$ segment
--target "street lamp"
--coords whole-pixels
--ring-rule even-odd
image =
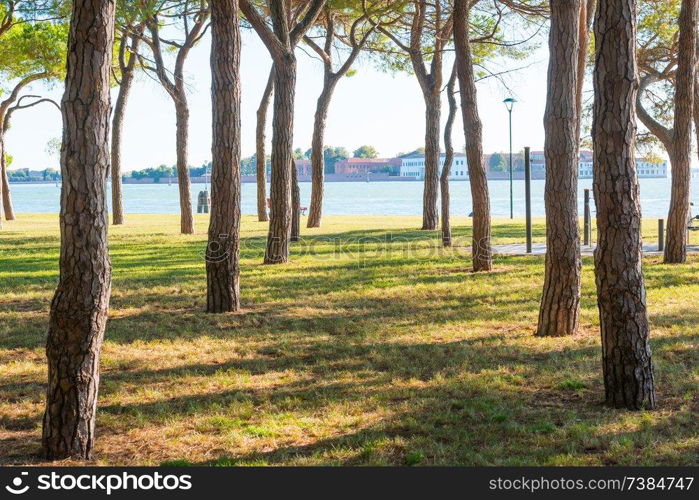
[[[510,218],[513,219],[513,165],[512,142],[512,113],[513,107],[515,102],[518,102],[513,98],[509,97],[509,98],[504,99],[503,103],[504,103],[509,114],[509,138],[510,142],[509,161],[509,172],[510,194]]]

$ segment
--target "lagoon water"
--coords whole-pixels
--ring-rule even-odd
[[[423,183],[417,181],[409,182],[331,182],[326,184],[324,213],[334,215],[421,215]],[[125,213],[179,213],[178,192],[177,185],[157,184],[123,184]],[[12,183],[11,188],[16,213],[57,213],[59,209],[60,188],[53,184],[32,184]],[[640,185],[642,212],[644,217],[666,217],[669,204],[671,179],[640,179]],[[497,217],[509,217],[509,181],[489,181],[492,216]],[[452,214],[456,216],[467,216],[471,210],[470,184],[466,181],[453,181],[450,186]],[[242,187],[242,213],[247,214],[256,214],[256,184],[246,182]],[[544,215],[544,180],[533,180],[532,185],[532,210],[535,217]],[[514,181],[514,211],[516,217],[525,216],[524,181]],[[311,183],[300,183],[302,205],[307,206],[310,200]],[[581,179],[579,183],[579,207],[582,215],[583,189],[592,187],[592,179]],[[694,213],[699,212],[699,179],[695,178],[693,182],[693,199],[697,208]],[[196,195],[205,188],[203,184],[192,184],[192,206],[196,208]]]

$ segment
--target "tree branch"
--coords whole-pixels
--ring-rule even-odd
[[[16,104],[8,109],[3,119],[3,124],[2,133],[6,132],[10,127],[11,117],[14,112],[21,109],[27,109],[42,103],[49,103],[54,105],[60,113],[61,109],[60,104],[49,98],[41,98],[41,96],[35,95],[24,95],[18,99]],[[37,100],[28,104],[22,104],[22,101],[28,98],[34,98],[39,100]]]
[[[312,3],[308,9],[303,19],[294,26],[290,33],[290,43],[292,48],[296,46],[300,40],[306,33],[311,26],[317,19],[326,3],[326,0],[312,0]]]
[[[256,32],[269,51],[273,59],[282,59],[286,53],[286,49],[249,0],[239,0],[240,8],[247,20]]]
[[[643,93],[649,85],[661,79],[662,75],[659,73],[652,73],[641,78],[639,88],[636,99],[636,108],[638,116],[643,125],[661,141],[668,152],[672,149],[673,130],[666,127],[659,122],[647,111],[643,105],[642,98]]]
[[[4,116],[8,109],[17,99],[22,89],[26,86],[35,81],[52,76],[51,72],[42,72],[29,75],[21,79],[15,86],[8,97],[5,101],[0,102],[0,117]]]

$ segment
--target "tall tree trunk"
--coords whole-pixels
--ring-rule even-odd
[[[257,203],[258,221],[263,222],[269,221],[267,209],[266,170],[267,165],[266,160],[265,146],[266,136],[266,126],[267,114],[270,101],[274,86],[274,67],[272,66],[264,92],[257,111],[256,142],[256,170],[257,192]]]
[[[175,43],[175,62],[174,71],[168,71],[164,62],[159,25],[158,12],[152,13],[145,21],[151,37],[143,39],[150,47],[153,57],[154,65],[145,66],[155,73],[159,81],[173,101],[176,114],[176,145],[178,185],[181,215],[181,234],[194,234],[195,230],[193,217],[188,166],[188,136],[189,112],[184,81],[184,64],[190,51],[200,38],[207,22],[209,14],[206,2],[193,2],[197,5],[185,1],[185,5],[193,8],[198,11],[193,18],[191,23],[185,19],[186,35],[181,43]],[[173,43],[167,42],[172,49]]]
[[[122,72],[120,85],[113,113],[112,124],[111,159],[112,199],[112,224],[117,225],[124,224],[124,216],[122,190],[121,157],[121,145],[124,116],[127,103],[134,77],[134,67]]]
[[[423,230],[432,230],[437,229],[439,222],[438,195],[439,191],[440,138],[441,97],[438,90],[434,93],[425,96],[426,111],[425,120],[425,171],[423,195]]]
[[[447,95],[449,107],[448,115],[444,131],[445,155],[445,160],[440,179],[441,201],[441,217],[442,241],[444,247],[450,247],[452,243],[450,220],[450,205],[449,178],[454,157],[454,151],[452,139],[452,131],[458,107],[455,95],[456,73],[456,65],[454,65],[450,78],[447,85]]]
[[[691,159],[691,140],[694,91],[697,57],[696,53],[697,39],[697,0],[682,0],[679,21],[679,36],[678,63],[676,73],[674,123],[671,149],[668,153],[670,157],[672,170],[672,182],[670,206],[668,217],[666,244],[664,254],[664,263],[681,263],[686,261],[686,248],[688,241],[687,227],[690,211]]]
[[[112,122],[111,161],[112,195],[112,221],[114,225],[124,224],[124,216],[122,190],[121,165],[121,145],[124,116],[135,74],[135,70],[138,50],[143,32],[144,26],[140,25],[131,37],[128,59],[125,59],[125,50],[129,36],[128,31],[123,30],[119,56],[119,64],[121,72],[121,79],[116,104],[114,108]]]
[[[697,150],[698,158],[699,156],[699,82],[696,80],[699,79],[699,68],[698,68],[695,76],[694,85],[693,113],[693,119],[695,132],[696,144],[698,145]],[[697,42],[697,63],[699,66],[699,39]]]
[[[188,167],[188,137],[189,111],[185,92],[179,92],[175,100],[176,114],[176,145],[177,161],[176,165],[178,178],[178,184],[181,214],[181,234],[194,234],[195,231],[192,211],[190,179]]]
[[[587,65],[590,36],[591,27],[597,0],[580,0],[579,21],[579,28],[577,62],[576,108],[577,125],[576,128],[576,143],[579,148],[582,124],[583,102],[583,91],[585,79],[585,72]]]
[[[326,75],[322,92],[318,98],[314,120],[311,155],[312,173],[312,190],[307,227],[312,228],[316,228],[321,226],[322,211],[324,188],[324,136],[329,106],[334,88],[334,84],[331,80],[330,76]]]
[[[349,55],[337,70],[333,71],[333,42],[337,35],[335,25],[335,14],[332,9],[326,9],[325,30],[325,42],[322,47],[311,38],[304,37],[305,43],[321,57],[324,66],[322,91],[317,101],[311,150],[312,180],[311,199],[307,227],[311,228],[320,227],[322,215],[324,188],[324,137],[329,106],[336,85],[341,78],[345,76],[360,53],[376,26],[373,26],[358,38],[357,30],[367,16],[361,16],[355,19],[348,28],[348,39],[343,41],[353,48]]]
[[[276,264],[288,262],[291,227],[291,168],[293,144],[293,127],[296,75],[296,61],[294,50],[299,41],[316,21],[321,11],[325,6],[326,0],[311,0],[304,11],[302,18],[291,27],[289,21],[292,1],[288,0],[267,3],[272,24],[272,30],[249,0],[239,0],[240,8],[271,54],[274,65],[274,108],[272,150],[271,195],[271,211],[267,243],[264,260],[264,264]]]
[[[293,121],[295,94],[296,72],[296,60],[294,54],[285,54],[284,58],[275,62],[273,136],[272,145],[271,196],[271,211],[268,238],[264,260],[264,264],[276,264],[288,262],[291,225],[291,167],[293,147]]]
[[[124,113],[128,96],[129,90],[125,85],[130,86],[132,82],[123,77],[119,89],[112,122],[111,160],[112,216],[112,224],[117,225],[124,224],[125,220],[124,215],[122,191],[121,156],[121,143]]]
[[[241,208],[240,145],[241,124],[240,117],[240,36],[238,20],[238,0],[217,0],[211,3],[211,34],[212,110],[212,173],[211,182],[212,196],[206,264],[207,280],[207,312],[216,313],[236,311],[240,308],[240,267],[239,260]]]
[[[477,97],[473,64],[473,60],[469,38],[469,13],[468,0],[454,0],[454,37],[457,65],[457,73],[460,87],[461,105],[466,145],[467,160],[473,204],[473,211],[472,258],[474,271],[490,271],[492,267],[491,230],[489,196],[486,167],[483,160],[482,145],[482,126],[478,112]]]
[[[47,343],[48,373],[47,403],[43,421],[43,448],[47,459],[90,459],[94,448],[95,418],[100,375],[99,360],[107,317],[111,282],[111,270],[107,241],[108,217],[106,199],[106,181],[109,163],[110,78],[115,12],[115,0],[74,0],[68,45],[67,70],[62,108],[64,126],[61,159],[62,182],[60,224],[61,242],[59,282],[51,306]]]
[[[11,200],[9,182],[6,169],[7,167],[4,149],[4,139],[5,134],[9,128],[10,115],[19,107],[28,107],[50,99],[41,99],[27,106],[19,106],[19,101],[21,101],[20,93],[26,86],[35,81],[50,77],[52,73],[41,71],[43,72],[33,73],[24,77],[17,83],[4,100],[0,100],[0,142],[3,142],[2,148],[0,148],[0,177],[2,177],[2,182],[0,182],[0,203],[4,208],[6,220],[14,220],[14,213]],[[2,210],[0,210],[0,218],[2,215]],[[10,107],[15,103],[17,103],[14,107]]]
[[[2,197],[2,208],[4,212],[4,216],[6,220],[10,221],[15,219],[7,171],[6,158],[4,152],[4,131],[0,129],[0,175],[1,177],[0,182]],[[0,219],[2,219],[2,211],[0,211]]]
[[[671,194],[666,233],[666,242],[664,252],[664,262],[670,264],[686,262],[686,249],[688,242],[688,233],[687,228],[690,215],[691,153],[683,148],[677,148],[669,153],[671,168]]]
[[[637,90],[636,45],[636,0],[599,0],[595,21],[596,59],[594,78],[595,97],[593,131],[594,157],[594,191],[597,210],[598,241],[595,253],[595,270],[602,342],[602,362],[607,405],[632,409],[651,408],[655,406],[653,375],[646,306],[646,296],[642,264],[641,218],[639,191],[634,155],[636,131],[635,103]]]
[[[545,263],[545,276],[537,332],[541,336],[558,336],[575,334],[578,327],[580,305],[581,265],[579,226],[577,209],[578,153],[577,75],[580,8],[580,0],[550,0],[551,24],[549,39],[549,61],[547,103],[544,120],[546,169],[545,196],[547,247]]]
[[[298,181],[298,172],[296,164],[294,160],[292,160],[292,219],[290,241],[294,242],[299,241],[300,237],[300,189]]]
[[[2,169],[4,173],[5,167],[5,158],[4,143],[4,139],[3,134],[0,133],[0,161],[2,164]],[[0,175],[0,193],[4,188],[5,182],[9,182],[5,180],[4,175]],[[3,205],[4,204],[0,203],[0,229],[2,229],[3,211],[4,213]]]

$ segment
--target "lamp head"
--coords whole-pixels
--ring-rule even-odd
[[[514,103],[517,102],[516,99],[510,97],[505,99],[504,99],[503,103],[504,103],[508,111],[512,111]]]

